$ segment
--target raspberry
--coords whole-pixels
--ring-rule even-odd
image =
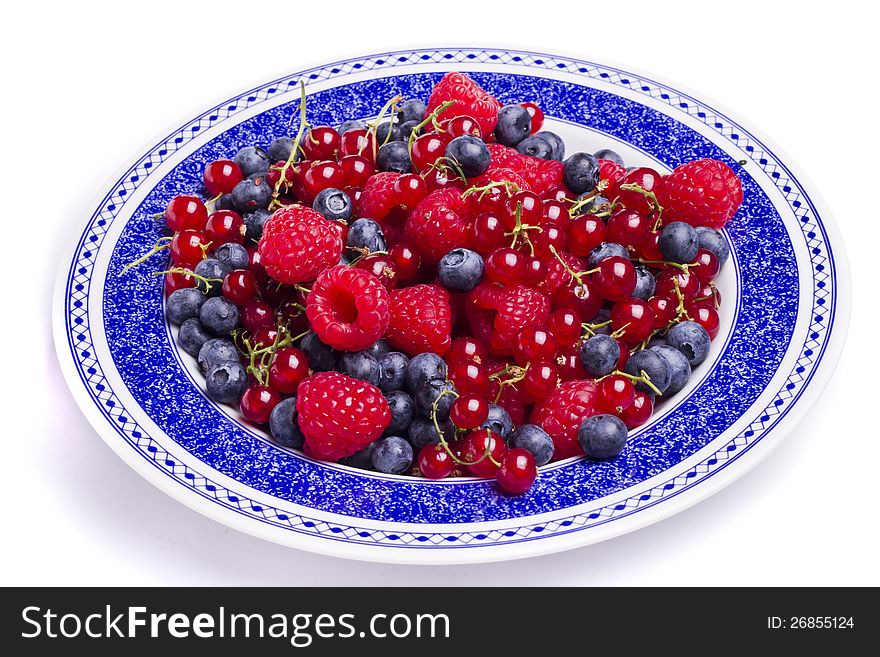
[[[497,354],[508,355],[512,353],[515,338],[524,327],[531,326],[545,326],[549,316],[550,305],[544,294],[532,288],[521,285],[505,289],[484,281],[468,294],[467,317],[476,336],[488,343],[493,352]]]
[[[432,192],[416,206],[408,218],[405,227],[405,236],[407,241],[418,249],[424,260],[430,263],[437,263],[447,253],[454,248],[466,245],[469,232],[469,227],[462,217],[467,207],[467,202],[462,200],[460,192],[454,189],[439,189]]]
[[[488,135],[493,132],[497,121],[497,114],[502,105],[466,75],[458,72],[449,72],[434,86],[427,105],[427,112],[431,113],[443,103],[452,99],[457,102],[439,115],[450,117],[465,115],[474,118],[479,124],[483,135]]]
[[[540,291],[552,297],[560,287],[570,285],[574,280],[570,273],[568,273],[558,258],[554,257],[546,260],[547,264],[547,273],[544,279],[537,286]],[[579,272],[585,271],[587,268],[585,260],[566,251],[563,251],[558,254],[566,264],[572,271]]]
[[[393,186],[401,174],[394,172],[380,172],[371,176],[366,182],[358,202],[358,216],[372,219],[379,222],[386,218],[396,203],[396,194]]]
[[[502,166],[497,166],[493,164],[479,177],[471,181],[472,186],[481,187],[493,182],[500,182],[504,181],[513,183],[521,190],[530,190],[529,184],[523,176],[514,169]]]
[[[491,143],[486,145],[490,152],[491,162],[490,167],[507,168],[517,170],[522,166],[522,161],[524,157],[514,149],[498,143]]]
[[[608,184],[602,193],[604,197],[613,200],[617,195],[617,185],[626,173],[626,168],[610,160],[599,159],[599,171],[600,181],[605,180]]]
[[[389,303],[386,288],[373,274],[364,269],[339,265],[325,270],[317,277],[307,298],[306,313],[312,327],[322,342],[336,349],[348,351],[360,351],[372,345],[384,334],[389,322]]]
[[[742,186],[739,179],[726,163],[710,159],[703,159],[678,166],[672,173],[665,177],[665,184],[660,202],[664,209],[663,218],[666,222],[683,221],[694,226],[706,226],[714,228],[722,228],[736,213],[743,200]]]
[[[560,161],[549,160],[528,156],[522,156],[522,161],[520,171],[522,176],[528,183],[532,191],[540,196],[549,190],[562,185],[564,165]]]
[[[305,438],[306,451],[312,457],[323,460],[334,461],[353,454],[379,438],[391,420],[391,412],[388,404],[379,389],[369,383],[334,372],[321,372],[304,379],[298,387],[296,406],[299,426]]]
[[[435,285],[420,284],[412,287],[395,290],[390,294],[390,319],[386,335],[388,342],[394,347],[413,355],[425,352],[432,352],[442,355],[450,348],[452,323],[449,294],[442,288]]]
[[[581,380],[562,383],[558,388],[534,409],[531,418],[532,423],[542,427],[551,437],[555,446],[553,459],[558,460],[583,453],[578,441],[578,429],[583,420],[599,413],[597,385],[594,380]]]
[[[278,210],[266,221],[263,233],[258,245],[261,264],[272,278],[282,283],[291,284],[314,280],[321,271],[339,262],[343,246],[340,228],[312,209],[299,205],[292,205]]]

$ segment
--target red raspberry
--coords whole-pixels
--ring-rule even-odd
[[[427,112],[431,113],[443,103],[450,100],[457,101],[439,116],[451,117],[465,115],[472,117],[479,123],[483,135],[488,135],[493,132],[497,122],[497,114],[502,104],[480,87],[467,75],[457,72],[449,72],[433,87],[427,106]]]
[[[498,143],[491,143],[486,145],[491,155],[490,167],[507,168],[517,170],[521,167],[524,156],[514,149]]]
[[[387,330],[389,319],[389,304],[387,290],[379,280],[367,270],[339,265],[325,270],[317,277],[307,298],[306,313],[312,328],[324,343],[339,350],[360,351],[375,343]]]
[[[522,176],[528,183],[531,190],[540,196],[551,189],[562,185],[563,177],[563,165],[560,161],[542,159],[530,156],[522,156],[522,162],[519,170]]]
[[[604,197],[612,201],[617,195],[617,185],[626,173],[626,168],[613,161],[609,160],[599,159],[599,173],[600,181],[604,180],[609,183],[602,193]]]
[[[535,289],[521,285],[505,289],[484,281],[468,294],[467,316],[475,335],[482,340],[487,342],[494,353],[508,355],[512,353],[515,339],[521,330],[528,326],[545,326],[549,316],[550,305],[545,295]]]
[[[552,297],[560,287],[571,285],[574,279],[566,270],[557,257],[547,258],[547,273],[543,281],[537,286],[540,291]],[[559,252],[560,256],[571,270],[577,272],[582,272],[587,269],[586,262],[584,259],[574,255],[567,251]]]
[[[479,177],[471,181],[472,186],[484,186],[493,182],[502,182],[502,181],[514,183],[520,190],[530,190],[529,183],[519,172],[512,168],[493,164]]]
[[[263,234],[258,245],[261,264],[272,278],[279,282],[291,284],[314,280],[321,271],[339,262],[343,246],[340,227],[327,220],[318,212],[300,205],[293,205],[277,210],[265,223]]]
[[[435,285],[420,284],[415,286],[395,290],[390,293],[390,319],[386,335],[387,340],[394,347],[412,355],[426,352],[433,352],[443,356],[451,345],[452,318],[449,294],[442,288]]]
[[[461,197],[460,191],[453,189],[439,189],[432,192],[416,206],[406,221],[405,232],[406,241],[416,247],[426,262],[437,263],[447,253],[454,248],[466,245],[469,232],[468,223],[464,221],[463,216],[468,204]]]
[[[555,444],[554,461],[583,453],[578,441],[578,430],[583,420],[599,413],[597,384],[592,380],[582,380],[563,383],[537,406],[531,415],[531,421],[540,426],[549,434]]]
[[[387,402],[378,388],[366,382],[334,372],[321,372],[304,379],[298,387],[296,404],[299,426],[305,438],[305,450],[308,455],[321,460],[334,461],[353,454],[379,438],[391,420],[391,412]]]
[[[396,194],[393,186],[401,174],[394,172],[380,172],[371,176],[366,182],[358,202],[358,216],[372,219],[379,222],[386,218],[396,203]]]
[[[726,163],[710,159],[702,159],[678,166],[673,172],[666,177],[660,202],[664,209],[663,216],[664,221],[683,221],[694,226],[708,226],[714,228],[722,228],[736,213],[743,200],[743,194],[740,180]]]

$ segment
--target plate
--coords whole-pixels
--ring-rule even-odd
[[[777,148],[727,111],[656,77],[572,57],[503,49],[457,48],[401,51],[359,57],[302,70],[239,94],[187,121],[142,152],[106,188],[90,211],[61,267],[54,302],[54,331],[61,367],[78,404],[102,438],[139,473],[179,501],[231,527],[292,547],[343,557],[377,561],[438,564],[513,559],[581,546],[627,532],[671,515],[723,488],[767,455],[818,397],[840,353],[849,313],[849,284],[843,247],[826,207],[806,180]],[[501,497],[493,482],[471,479],[432,481],[371,473],[319,462],[273,444],[262,431],[241,421],[234,409],[208,401],[193,360],[177,348],[163,315],[162,256],[122,276],[122,266],[140,255],[162,235],[162,223],[154,217],[176,193],[199,189],[204,164],[233,154],[241,147],[287,134],[299,100],[299,80],[306,82],[310,123],[335,125],[347,119],[372,117],[395,94],[426,100],[433,83],[449,70],[466,71],[504,103],[537,100],[547,116],[547,127],[564,136],[569,152],[612,147],[632,165],[647,164],[666,171],[685,161],[707,156],[728,162],[742,178],[745,201],[725,230],[733,253],[718,282],[723,298],[721,331],[706,362],[697,369],[689,385],[632,435],[622,456],[604,464],[571,459],[546,467],[528,495]]]

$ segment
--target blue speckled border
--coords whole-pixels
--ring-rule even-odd
[[[707,477],[755,442],[801,391],[825,345],[834,308],[824,234],[805,195],[769,153],[746,133],[699,103],[654,83],[594,65],[529,54],[484,50],[402,53],[343,63],[277,81],[214,109],[163,142],[127,173],[100,205],[82,239],[68,285],[68,327],[76,361],[92,395],[128,442],[158,467],[192,489],[226,507],[274,525],[348,541],[390,545],[456,546],[522,540],[576,530],[656,504]],[[740,436],[688,473],[629,500],[551,523],[528,523],[528,516],[588,502],[636,484],[669,468],[717,437],[761,393],[787,346],[797,313],[797,267],[782,221],[746,169],[743,174],[747,202],[728,232],[744,267],[742,274],[743,306],[722,361],[704,385],[614,462],[603,464],[574,463],[544,474],[531,494],[517,499],[500,498],[488,482],[467,482],[439,486],[426,482],[393,480],[323,467],[267,444],[225,417],[182,377],[163,331],[160,291],[151,276],[117,277],[118,264],[141,250],[158,228],[147,216],[180,189],[192,189],[205,162],[251,141],[263,142],[284,130],[290,110],[282,107],[260,113],[206,144],[155,186],[120,238],[107,279],[104,302],[107,334],[117,368],[145,411],[186,449],[221,472],[276,498],[331,512],[397,522],[448,523],[522,518],[526,525],[501,532],[396,534],[326,523],[255,504],[176,462],[131,421],[107,387],[92,353],[85,305],[92,261],[106,227],[134,187],[143,182],[152,167],[203,129],[296,84],[298,78],[317,79],[342,75],[357,68],[379,68],[418,61],[527,61],[535,69],[557,67],[639,91],[695,116],[741,147],[786,195],[801,223],[813,257],[815,290],[812,328],[800,362],[776,400]],[[588,125],[629,142],[670,165],[705,155],[731,161],[721,150],[671,117],[611,93],[533,76],[475,73],[475,78],[505,101],[539,97],[548,115]],[[418,74],[356,83],[310,95],[314,121],[337,122],[358,106],[368,114],[395,91],[425,97],[437,74]],[[754,354],[755,331],[762,331],[763,352]],[[732,382],[737,384],[738,397],[729,399]],[[204,427],[212,428],[211,440],[204,439]],[[742,366],[753,375],[744,383]]]

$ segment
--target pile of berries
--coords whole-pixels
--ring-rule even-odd
[[[683,164],[666,176],[648,167],[627,168],[614,150],[566,154],[562,138],[543,128],[543,112],[532,102],[503,106],[463,73],[449,73],[435,86],[427,103],[395,97],[374,121],[348,121],[338,128],[306,124],[304,91],[298,135],[276,139],[266,149],[246,145],[230,160],[213,161],[205,168],[203,194],[173,197],[163,214],[170,232],[143,259],[167,248],[171,263],[165,272],[166,312],[181,348],[197,359],[209,398],[239,406],[244,419],[267,427],[276,442],[316,458],[366,469],[438,479],[451,476],[495,477],[502,492],[521,495],[535,482],[538,466],[571,456],[611,459],[623,450],[628,431],[648,421],[657,403],[682,389],[718,334],[720,295],[713,281],[730,253],[721,229],[743,201],[740,180],[726,164],[706,159]]]

